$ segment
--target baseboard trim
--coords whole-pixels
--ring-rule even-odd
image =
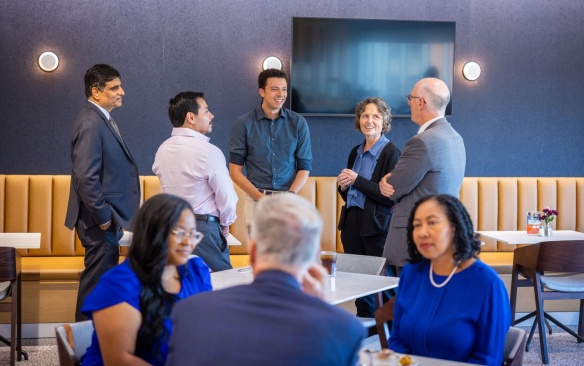
[[[55,338],[55,328],[64,323],[41,323],[39,324],[23,324],[22,327],[23,338]],[[549,314],[556,318],[559,321],[564,324],[569,326],[578,324],[578,312],[550,312]],[[0,324],[0,334],[6,338],[10,338],[10,324]],[[523,326],[530,326],[534,322],[533,318],[516,325]],[[526,313],[516,313],[516,320],[528,314]]]
[[[35,324],[22,324],[22,338],[55,338],[55,328],[64,323],[37,323]],[[0,324],[0,334],[6,338],[10,340],[10,324]]]
[[[577,312],[547,312],[552,316],[558,320],[559,322],[568,326],[577,325],[578,321],[579,313]],[[522,326],[531,326],[535,320],[535,318],[531,318],[521,323],[515,325]],[[517,313],[515,319],[518,319],[528,314],[529,313]]]

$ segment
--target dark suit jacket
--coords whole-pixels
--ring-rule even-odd
[[[106,223],[111,219],[113,225],[130,230],[130,220],[140,205],[140,190],[138,170],[133,158],[126,146],[99,108],[87,100],[75,121],[71,138],[71,153],[72,167],[70,193],[65,225],[72,230],[79,219],[86,228]]]
[[[379,182],[382,177],[393,170],[399,158],[400,151],[393,143],[389,142],[381,152],[375,166],[370,180],[359,175],[352,186],[358,190],[366,196],[360,227],[360,236],[371,236],[387,233],[392,215],[391,210],[394,204],[392,200],[382,195],[379,188]],[[360,145],[356,145],[352,150],[348,159],[347,167],[352,169],[357,156],[357,151]],[[339,230],[343,230],[346,210],[346,204],[342,209],[338,227]],[[343,191],[338,187],[339,192],[344,201],[347,201],[348,189]]]
[[[259,274],[252,284],[234,287],[212,292],[198,294],[177,303],[172,312],[173,328],[167,365],[183,365],[187,364],[255,366],[270,365],[288,366],[309,365],[356,365],[358,351],[365,336],[365,329],[356,318],[344,310],[325,303],[317,298],[303,293],[296,279],[288,274],[278,271],[264,271]]]
[[[423,132],[412,137],[406,144],[398,162],[388,180],[395,190],[395,194],[390,197],[395,201],[392,218],[384,249],[383,256],[387,259],[387,263],[391,265],[403,266],[409,257],[407,250],[407,222],[412,209],[416,201],[423,197],[433,194],[449,194],[458,198],[464,175],[466,159],[465,148],[462,138],[452,127],[444,117],[435,121]]]

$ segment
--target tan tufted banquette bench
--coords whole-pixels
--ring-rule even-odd
[[[41,232],[41,249],[22,250],[24,323],[72,322],[79,276],[83,266],[83,256],[84,250],[74,232],[64,226],[69,190],[70,177],[65,175],[0,175],[0,232]],[[540,209],[546,206],[556,209],[561,213],[552,225],[555,229],[584,231],[584,178],[477,178],[469,177],[464,179],[460,198],[470,213],[476,230],[525,230],[525,213],[530,210]],[[324,225],[322,244],[323,249],[342,251],[342,246],[336,226],[343,202],[336,192],[336,177],[311,177],[299,194],[315,204],[323,217]],[[497,270],[506,281],[510,272],[515,245],[509,245],[486,239],[481,259]],[[232,264],[236,267],[248,265],[247,244],[247,227],[241,218],[231,228],[232,234],[241,241],[243,245],[231,247]],[[141,181],[143,200],[161,192],[157,176],[142,176]],[[244,193],[236,187],[240,199],[237,211],[238,217],[243,218]]]

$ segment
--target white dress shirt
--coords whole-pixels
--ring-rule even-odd
[[[220,217],[220,226],[228,226],[236,220],[236,206],[238,199],[228,172],[225,158],[220,149],[210,143],[208,137],[190,128],[173,128],[171,137],[160,146],[156,154],[152,170],[159,178],[164,193],[174,194],[187,200],[192,206],[196,214],[208,214]]]
[[[428,121],[421,126],[420,127],[418,133],[419,134],[425,131],[431,124],[432,123],[437,120],[441,118],[444,118],[444,116],[438,116]]]
[[[91,100],[88,99],[89,103],[90,102],[99,108],[100,110],[105,116],[108,121],[110,120],[110,113],[102,107],[96,103]]]

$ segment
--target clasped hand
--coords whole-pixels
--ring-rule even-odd
[[[354,184],[356,179],[358,175],[357,173],[350,169],[343,169],[341,173],[338,175],[337,179],[337,183],[341,188],[342,190],[346,190],[349,186]]]

